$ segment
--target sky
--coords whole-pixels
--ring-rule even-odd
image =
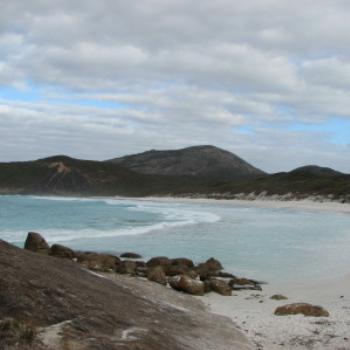
[[[350,0],[250,0],[246,1],[224,0],[142,0],[132,1],[110,0],[0,0],[0,161],[30,160],[62,153],[77,158],[102,160],[152,149],[175,149],[195,145],[215,145],[233,152],[258,167],[269,172],[287,171],[306,164],[318,164],[350,173]]]

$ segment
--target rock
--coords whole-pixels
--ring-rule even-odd
[[[195,280],[187,276],[183,275],[182,276],[178,276],[172,277],[169,281],[170,286],[174,289],[180,291],[190,294],[195,295],[204,295],[205,287],[203,282],[198,280]]]
[[[204,293],[209,293],[213,291],[211,287],[211,284],[209,279],[205,279],[204,281],[203,279],[204,287]]]
[[[275,294],[276,295],[272,295],[270,298],[270,299],[275,300],[285,300],[289,299],[287,297],[280,294]]]
[[[186,275],[190,277],[195,279],[198,275],[196,271],[193,269],[191,269],[185,265],[172,265],[167,268],[166,273],[167,276]]]
[[[147,267],[151,267],[162,266],[164,271],[166,272],[166,271],[171,264],[171,260],[169,258],[161,256],[162,257],[156,257],[152,258],[146,263],[147,265]]]
[[[142,256],[136,253],[130,252],[126,252],[124,253],[119,256],[123,258],[136,259],[141,259],[142,257]]]
[[[76,256],[75,252],[71,249],[62,245],[58,244],[54,244],[53,246],[52,244],[50,251],[50,255],[57,257],[63,258],[74,259]]]
[[[165,285],[167,284],[167,280],[166,275],[162,267],[160,266],[155,266],[157,267],[149,268],[147,271],[147,279],[154,282]]]
[[[230,279],[238,278],[236,276],[230,273],[221,271],[217,271],[215,272],[214,272],[212,276],[214,277],[227,278],[232,278]]]
[[[282,306],[281,306],[276,309],[274,314],[279,316],[290,315],[302,314],[306,316],[321,317],[329,317],[329,312],[320,306],[317,306],[305,303],[293,303],[295,304],[290,304]]]
[[[206,262],[198,264],[199,265],[195,268],[198,274],[202,280],[203,280],[210,277],[215,273],[223,269],[223,268],[220,262],[217,260],[213,258],[211,258],[206,261]]]
[[[107,272],[115,271],[117,267],[121,262],[121,261],[118,257],[111,255],[107,254],[89,253],[79,253],[81,254],[77,254],[78,262],[88,269],[96,271]]]
[[[24,248],[31,251],[43,254],[49,254],[49,250],[50,248],[48,244],[44,238],[38,233],[33,232],[29,232],[26,239],[25,243]]]
[[[226,296],[231,296],[232,294],[232,290],[230,286],[225,281],[213,278],[209,280],[210,289],[215,292],[221,295]]]
[[[222,270],[223,268],[223,267],[219,261],[212,257],[213,258],[208,259],[205,263],[208,267],[210,271],[215,271]]]
[[[12,318],[4,318],[0,320],[0,349],[33,349],[31,346],[36,336],[36,329],[31,325],[24,322],[20,322]]]
[[[174,258],[176,259],[171,259],[171,264],[176,266],[180,265],[181,266],[187,266],[189,268],[193,268],[194,266],[194,265],[193,261],[187,258]]]
[[[233,278],[229,283],[230,287],[234,290],[257,290],[261,291],[262,289],[261,287],[256,281],[244,278]]]
[[[135,261],[127,260],[123,260],[125,261],[121,261],[120,264],[118,264],[116,268],[116,272],[122,274],[136,275],[136,273],[137,265]]]

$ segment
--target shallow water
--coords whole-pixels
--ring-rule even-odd
[[[227,270],[238,274],[271,282],[292,281],[338,277],[350,272],[350,215],[341,213],[287,209],[258,208],[223,202],[207,203],[195,203],[168,201],[117,199],[92,199],[22,196],[0,196],[0,238],[22,246],[28,231],[41,232],[50,243],[59,242],[76,249],[114,252],[135,251],[146,257],[164,255],[171,257],[186,256],[198,262],[213,256],[221,260]]]

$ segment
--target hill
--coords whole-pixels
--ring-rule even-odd
[[[179,176],[189,176],[212,177],[223,179],[261,176],[265,173],[261,170],[256,168],[234,154],[225,150],[212,146],[195,146],[177,150],[158,151],[153,150],[142,153],[109,160],[108,162],[114,163],[139,173],[146,174]]]
[[[175,151],[150,151],[136,155],[128,156],[108,161],[93,161],[76,159],[61,155],[27,162],[0,163],[0,194],[37,194],[87,196],[143,196],[170,195],[191,196],[195,195],[222,198],[236,198],[238,194],[247,194],[258,195],[264,192],[266,196],[292,194],[291,198],[302,198],[318,195],[336,199],[342,201],[350,201],[350,176],[329,168],[320,167],[313,165],[301,167],[289,172],[283,172],[269,175],[258,169],[231,153],[212,146],[198,146]]]
[[[221,185],[216,188],[217,192],[222,193],[229,192],[233,194],[244,193],[256,193],[254,194],[264,193],[268,196],[277,195],[284,195],[289,194],[291,198],[303,198],[311,196],[320,196],[338,199],[344,201],[350,201],[350,175],[338,172],[330,168],[326,168],[314,166],[304,166],[288,172],[284,172],[278,173],[252,180],[242,181],[238,183],[231,182]]]

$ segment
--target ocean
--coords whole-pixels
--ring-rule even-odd
[[[345,213],[282,208],[278,209],[257,207],[220,201],[215,202],[135,199],[39,197],[33,196],[0,196],[0,238],[22,247],[28,231],[35,231],[41,233],[49,243],[60,243],[76,249],[108,252],[117,254],[128,251],[140,253],[145,258],[161,255],[172,257],[187,257],[199,262],[213,256],[220,260],[228,271],[238,275],[274,283],[324,279],[338,277],[350,272],[350,215]]]

